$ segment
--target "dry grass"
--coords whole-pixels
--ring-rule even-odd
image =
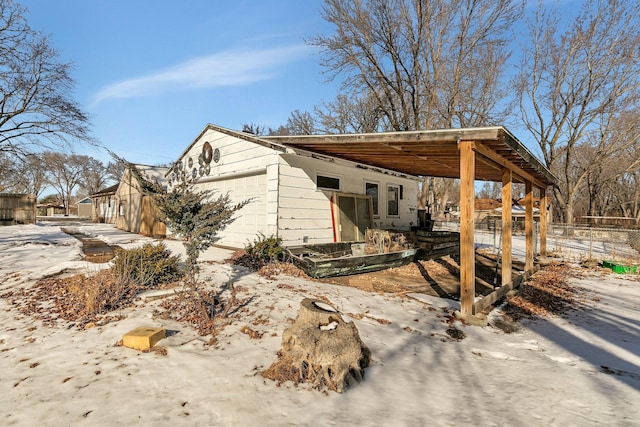
[[[191,324],[200,335],[214,335],[227,326],[240,315],[238,310],[247,303],[250,298],[238,299],[237,290],[231,283],[217,291],[206,289],[199,283],[174,297],[164,299],[160,306],[162,310],[157,310],[153,313],[160,318],[171,319]]]
[[[114,275],[112,270],[103,270],[91,276],[76,275],[69,277],[54,276],[40,280],[31,288],[7,293],[1,296],[8,299],[24,314],[30,315],[41,320],[46,324],[53,325],[59,319],[75,322],[79,328],[83,328],[88,324],[108,319],[107,314],[128,306],[138,289],[135,285],[120,280]]]
[[[262,276],[270,279],[277,275],[283,274],[288,276],[297,277],[303,278],[309,280],[313,280],[303,271],[297,267],[293,264],[288,262],[284,262],[276,261],[267,264],[258,269],[257,273]]]
[[[92,327],[123,317],[112,313],[130,306],[137,293],[145,288],[176,279],[179,275],[177,257],[171,255],[164,245],[148,245],[128,250],[117,249],[118,256],[113,267],[90,275],[78,275],[67,277],[59,275],[39,280],[33,287],[7,292],[1,296],[7,299],[23,313],[37,318],[49,325],[53,325],[60,319],[73,322],[80,328]]]

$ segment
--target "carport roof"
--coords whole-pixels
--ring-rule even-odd
[[[261,136],[263,140],[280,143],[289,147],[352,161],[363,164],[418,176],[430,176],[452,178],[460,178],[460,155],[457,143],[463,141],[473,142],[476,155],[475,178],[479,180],[501,182],[503,169],[510,169],[514,175],[514,181],[532,181],[538,188],[556,184],[557,179],[527,148],[503,126],[491,127],[354,134],[313,135],[291,136]]]

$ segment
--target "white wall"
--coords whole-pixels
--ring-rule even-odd
[[[331,201],[332,191],[320,190],[316,188],[316,178],[318,174],[334,177],[340,180],[340,193],[365,194],[365,182],[377,183],[379,187],[379,201],[378,214],[374,218],[374,227],[381,228],[407,229],[413,225],[417,225],[417,204],[418,184],[417,180],[396,176],[391,173],[381,173],[365,168],[357,167],[351,163],[338,160],[330,161],[290,154],[281,154],[278,223],[278,234],[286,245],[297,245],[305,243],[328,243],[334,240],[333,224],[331,214]],[[403,197],[399,202],[399,216],[388,216],[387,211],[387,185],[403,186]]]
[[[180,160],[184,165],[188,165],[188,158],[192,159],[193,165],[191,169],[198,168],[197,188],[216,191],[216,195],[228,193],[234,204],[250,198],[254,200],[234,214],[236,220],[218,235],[222,238],[216,244],[240,249],[254,240],[259,233],[269,236],[276,234],[277,186],[277,151],[255,143],[211,129],[208,129],[193,145]],[[219,162],[211,161],[209,174],[200,175],[198,158],[206,141],[215,149],[219,149]]]
[[[189,177],[193,168],[199,168],[198,158],[206,141],[215,149],[219,149],[219,161],[210,163],[210,173],[201,176],[198,169],[197,187],[204,189],[227,192],[235,203],[251,196],[255,200],[236,213],[238,219],[220,234],[221,239],[218,244],[240,249],[255,239],[259,233],[281,237],[285,245],[297,245],[305,243],[326,243],[334,241],[331,201],[332,191],[318,190],[316,186],[316,174],[332,176],[340,179],[340,193],[365,194],[365,181],[379,184],[379,215],[374,217],[374,226],[381,228],[407,229],[417,222],[417,201],[418,181],[355,166],[352,162],[312,158],[291,152],[287,153],[210,128],[197,139],[180,160]],[[398,216],[389,217],[386,210],[386,190],[388,184],[403,186],[404,197],[400,202]],[[187,167],[189,157],[193,163],[192,168]]]

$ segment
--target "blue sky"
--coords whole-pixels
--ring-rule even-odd
[[[319,62],[319,52],[303,40],[319,33],[328,34],[332,29],[320,16],[323,0],[187,0],[182,2],[159,0],[17,0],[28,9],[27,18],[33,28],[50,36],[51,44],[60,52],[62,60],[74,63],[75,98],[91,117],[94,135],[103,145],[131,162],[153,164],[172,162],[197,136],[208,122],[239,131],[245,122],[275,128],[285,123],[292,110],[312,111],[314,105],[334,99],[338,83],[328,83]],[[110,158],[107,153],[87,146],[77,146],[75,151],[107,162]],[[559,0],[560,11],[565,18],[582,2],[577,0]],[[513,128],[517,137],[539,156],[539,151],[525,131]]]
[[[75,98],[91,117],[94,135],[105,146],[132,162],[154,164],[173,161],[209,122],[238,131],[244,122],[274,127],[284,124],[293,110],[310,111],[316,105],[335,96],[336,86],[327,82],[320,66],[318,52],[303,42],[305,38],[328,31],[330,27],[320,18],[321,0],[236,0],[232,1],[192,0],[181,2],[161,0],[21,0],[21,4],[28,9],[27,18],[32,28],[50,36],[51,44],[60,52],[62,60],[74,63]],[[78,147],[75,151],[108,161],[108,155],[90,147]]]

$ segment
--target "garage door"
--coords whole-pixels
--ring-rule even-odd
[[[222,194],[228,193],[235,204],[236,203],[248,199],[254,200],[235,213],[235,221],[224,230],[220,235],[223,238],[216,244],[238,248],[243,248],[248,243],[254,241],[258,233],[266,234],[266,198],[267,190],[265,173],[255,175],[247,176],[215,182],[215,187]]]

